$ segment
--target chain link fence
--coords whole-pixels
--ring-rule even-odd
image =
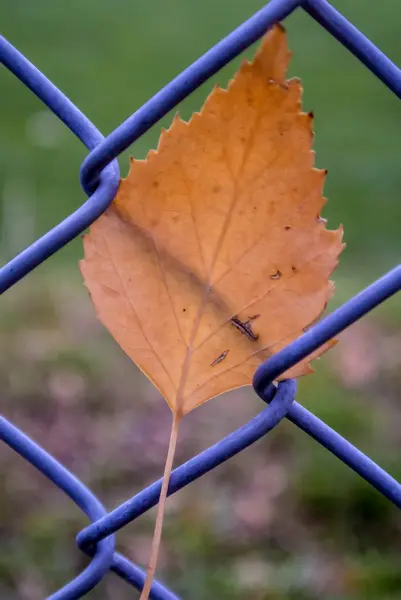
[[[81,166],[81,183],[89,198],[83,205],[3,267],[0,271],[0,291],[4,292],[88,227],[111,203],[117,191],[120,176],[116,157],[195,89],[264,34],[274,23],[282,21],[295,10],[304,10],[366,66],[397,96],[401,98],[401,71],[357,29],[325,0],[271,0],[268,5],[235,30],[169,83],[105,139],[91,122],[38,70],[4,38],[0,37],[0,57],[4,65],[47,105],[86,146],[90,152]],[[285,371],[397,292],[401,286],[401,266],[398,266],[330,314],[298,339],[260,366],[255,374],[253,384],[256,392],[268,405],[259,415],[236,431],[173,471],[169,488],[169,496],[260,439],[286,418],[326,448],[373,486],[397,507],[401,507],[401,485],[370,459],[323,422],[295,401],[296,381],[288,380],[275,387],[272,382]],[[157,504],[162,480],[157,481],[109,513],[89,489],[50,455],[5,418],[0,418],[0,438],[54,483],[87,515],[92,523],[76,535],[77,547],[91,557],[90,565],[74,579],[49,597],[53,600],[79,599],[95,587],[110,569],[138,590],[143,586],[145,575],[143,571],[115,550],[115,533]],[[160,583],[154,582],[150,596],[155,600],[172,600],[178,597]]]

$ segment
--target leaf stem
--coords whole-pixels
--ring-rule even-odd
[[[139,600],[148,600],[149,595],[152,585],[155,573],[161,539],[164,516],[165,504],[167,496],[169,484],[177,442],[179,425],[182,415],[181,411],[176,411],[173,415],[172,425],[167,455],[165,465],[161,490],[159,499],[155,527],[152,542],[150,559],[149,560],[145,582]]]

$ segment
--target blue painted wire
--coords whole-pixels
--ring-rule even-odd
[[[139,590],[142,590],[145,582],[146,575],[144,571],[133,564],[122,555],[115,552],[112,564],[111,569],[129,584],[135,587]],[[179,597],[166,588],[165,586],[154,580],[151,590],[150,595],[151,600],[179,600]]]
[[[325,0],[306,0],[303,7],[313,18],[347,48],[391,90],[401,99],[401,70],[382,52],[352,24],[332,6]]]
[[[279,423],[285,416],[294,399],[296,388],[296,380],[288,380],[280,384],[269,406],[248,423],[217,443],[173,471],[171,476],[168,495],[172,494],[238,453],[259,439]],[[79,547],[84,548],[91,545],[99,540],[116,531],[157,504],[160,495],[162,479],[160,479],[104,517],[83,530],[77,535],[77,543]],[[274,386],[270,386],[265,395],[267,400],[271,399],[275,391]]]
[[[254,374],[253,385],[257,394],[263,397],[263,390],[279,377],[283,373],[331,339],[357,320],[401,289],[401,266],[398,266],[373,283],[322,320],[296,340],[260,365]]]
[[[88,196],[96,187],[99,175],[103,168],[178,104],[182,100],[209,78],[259,38],[275,23],[282,20],[301,4],[301,0],[271,0],[267,5],[233,31],[175,78],[111,133],[106,140],[88,155],[84,161],[81,170],[81,183]]]
[[[106,209],[116,193],[119,179],[118,164],[113,159],[199,85],[257,39],[275,22],[283,19],[301,4],[300,0],[272,0],[269,4],[228,36],[182,73],[142,107],[105,140],[94,126],[67,98],[9,43],[0,36],[0,60],[52,110],[92,151],[81,167],[81,181],[85,190],[94,194],[74,213],[0,270],[0,292],[5,290],[82,231]],[[108,515],[98,500],[85,486],[25,435],[5,420],[0,419],[0,437],[67,493],[95,523],[78,533],[77,542],[88,553],[95,551],[95,556],[88,568],[50,599],[57,600],[79,598],[95,585],[110,568],[139,589],[143,586],[144,573],[124,557],[114,552],[114,541],[111,534],[156,504],[160,493],[161,481],[156,482]],[[387,473],[316,417],[294,401],[295,384],[292,380],[281,383],[269,407],[249,423],[220,442],[172,472],[169,494],[173,493],[251,444],[286,417],[343,461],[397,505],[401,507],[401,486]],[[401,288],[401,267],[397,267],[326,318],[259,368],[254,377],[254,388],[263,399],[271,400],[274,390],[271,382],[281,374]],[[377,48],[325,0],[304,0],[302,4],[306,11],[355,55],[397,95],[401,97],[401,71]],[[155,581],[151,596],[155,600],[176,600],[175,595]]]
[[[97,218],[103,213],[112,201],[118,189],[118,182],[113,173],[106,169],[101,173],[100,185],[91,197],[82,206],[47,233],[22,252],[0,269],[0,294],[4,292],[65,245],[82,232]]]
[[[398,507],[401,508],[401,484],[398,482],[369,458],[318,418],[295,401],[287,414],[287,419],[291,421],[321,444],[371,484]]]
[[[74,502],[91,520],[95,521],[107,514],[104,508],[100,502],[89,489],[43,449],[17,428],[4,418],[0,416],[0,438],[47,477],[70,497]],[[95,556],[87,568],[79,575],[64,587],[48,598],[48,600],[76,600],[93,588],[102,578],[112,564],[115,541],[113,535],[99,543]]]
[[[0,36],[0,61],[51,110],[60,118],[63,122],[85,145],[90,150],[103,141],[104,137],[79,109],[48,79],[26,58],[9,42],[2,36]]]
[[[119,170],[117,161],[113,161],[101,174],[99,187],[85,203],[50,231],[0,269],[0,294],[6,290],[83,231],[104,212],[112,201],[117,191],[119,182]],[[6,66],[50,108],[90,150],[105,139],[96,128],[62,92],[55,87],[44,75],[4,38],[0,35],[0,61]]]
[[[169,490],[169,496],[242,450],[270,431],[284,416],[310,435],[324,446],[380,491],[397,506],[401,506],[401,485],[382,469],[345,439],[296,402],[292,402],[295,393],[295,382],[289,380],[279,383],[278,391],[270,405],[250,422],[172,472]],[[100,520],[83,529],[77,536],[77,545],[82,548],[95,543],[113,533],[151,508],[157,503],[161,487],[161,480],[158,480]],[[270,413],[268,409],[274,407],[275,413]],[[286,387],[291,383],[294,388]],[[269,387],[270,396],[273,388]]]
[[[107,515],[105,508],[89,489],[63,466],[19,429],[4,418],[0,416],[0,438],[14,450],[34,466],[70,497],[85,514],[93,521]],[[48,598],[48,600],[74,600],[80,598],[95,586],[102,578],[109,568],[138,589],[142,589],[146,576],[145,572],[119,553],[114,553],[115,543],[114,534],[96,546],[94,558],[87,569],[64,587]],[[158,582],[154,580],[149,598],[153,600],[178,600],[177,596]],[[93,546],[88,554],[93,555]]]

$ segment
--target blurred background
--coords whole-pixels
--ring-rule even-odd
[[[227,599],[272,600],[393,600],[401,598],[401,521],[397,509],[353,472],[290,423],[283,422],[264,439],[169,499],[157,576],[177,593],[191,600]],[[77,239],[1,297],[0,378],[3,412],[92,488],[110,510],[162,474],[170,426],[170,414],[164,402],[97,321],[76,264],[82,253],[81,239]],[[172,78],[264,4],[261,0],[184,1],[72,0],[68,2],[3,0],[0,10],[3,34],[62,90],[106,135]],[[330,311],[397,263],[401,249],[399,227],[401,222],[400,115],[396,97],[341,46],[305,14],[298,10],[285,23],[294,55],[289,73],[304,80],[304,109],[315,111],[317,166],[328,169],[326,218],[331,229],[343,222],[347,247],[334,276],[337,290]],[[394,298],[343,334],[337,347],[318,363],[316,374],[300,381],[298,399],[397,478],[401,479],[401,321],[400,298]],[[0,257],[4,263],[80,205],[85,198],[78,181],[79,168],[87,150],[10,72],[0,71]],[[0,453],[0,597],[5,600],[42,600],[88,564],[75,547],[74,537],[87,521],[66,497],[5,446]],[[264,407],[250,389],[224,395],[194,412],[183,422],[176,462],[181,463],[248,420]],[[400,1],[337,0],[333,3],[396,63],[401,64]],[[141,566],[147,563],[155,514],[154,509],[118,534],[118,547]],[[225,86],[240,62],[238,58],[178,106],[184,119],[200,108],[214,82]],[[129,153],[140,159],[156,146],[161,126],[171,123],[170,114],[119,158],[123,176],[127,173]],[[137,597],[137,593],[111,574],[87,597],[120,600]]]

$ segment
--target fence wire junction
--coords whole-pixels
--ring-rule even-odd
[[[113,200],[119,184],[119,168],[116,158],[154,124],[205,81],[264,34],[273,24],[282,21],[296,9],[305,11],[353,54],[401,99],[401,71],[357,29],[325,0],[271,0],[267,5],[192,64],[105,138],[78,108],[4,38],[0,36],[0,58],[3,64],[46,104],[87,147],[89,152],[81,167],[81,184],[88,197],[84,204],[12,260],[0,270],[0,292],[4,292],[83,231],[104,212]],[[326,317],[295,341],[260,366],[255,373],[253,385],[256,392],[268,405],[259,415],[242,427],[173,471],[169,487],[169,496],[244,449],[266,434],[285,417],[326,448],[372,485],[389,500],[401,509],[401,485],[370,459],[323,422],[295,401],[296,384],[294,380],[283,381],[277,388],[272,383],[278,376],[401,289],[401,265],[399,265]],[[142,589],[146,573],[115,550],[115,533],[158,503],[162,480],[155,482],[108,514],[99,500],[87,487],[43,449],[6,419],[0,417],[0,438],[68,495],[92,522],[76,536],[77,546],[92,558],[89,565],[76,577],[50,596],[48,600],[71,600],[81,598],[98,584],[108,571],[112,570],[132,586]],[[175,594],[157,581],[152,586],[151,596],[152,600],[179,600]]]

